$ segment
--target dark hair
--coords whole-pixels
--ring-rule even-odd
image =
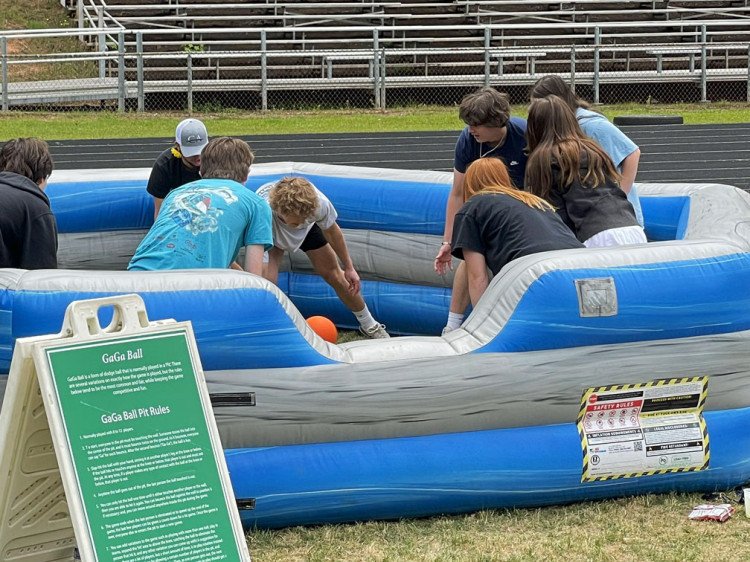
[[[38,184],[51,175],[53,168],[53,161],[46,141],[32,137],[13,139],[5,143],[0,152],[0,171],[8,171],[24,176]]]
[[[201,153],[201,177],[208,179],[212,178],[229,179],[242,183],[246,181],[250,167],[254,160],[254,155],[249,145],[241,139],[226,137],[219,137],[210,140]]]
[[[530,105],[526,132],[528,147],[530,152],[525,173],[525,186],[527,191],[549,200],[549,194],[553,187],[552,166],[556,165],[561,169],[563,186],[568,186],[578,179],[588,187],[596,187],[605,183],[607,177],[618,183],[621,177],[607,153],[594,141],[590,139],[582,132],[573,112],[567,104],[559,96],[551,95],[546,97],[534,99]],[[584,160],[586,164],[586,174],[581,176],[581,164]]]
[[[475,126],[501,127],[505,126],[510,117],[511,110],[507,94],[501,93],[494,89],[489,87],[484,87],[477,91],[464,96],[459,107],[459,116],[462,121],[468,125]]]
[[[546,75],[539,79],[532,87],[530,91],[530,98],[533,102],[534,99],[543,98],[553,95],[557,96],[563,100],[570,108],[574,113],[577,108],[591,109],[590,104],[578,97],[572,89],[563,79],[556,75]]]

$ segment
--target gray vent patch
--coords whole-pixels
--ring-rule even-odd
[[[611,276],[606,278],[580,279],[575,280],[579,304],[579,313],[581,317],[605,317],[617,315],[618,309],[617,295],[614,280]]]

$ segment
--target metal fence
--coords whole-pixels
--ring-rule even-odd
[[[520,24],[472,26],[323,27],[282,29],[230,28],[129,30],[112,24],[102,14],[80,30],[1,31],[0,35],[1,98],[3,111],[96,108],[139,111],[168,109],[192,112],[231,108],[254,109],[297,109],[327,107],[366,107],[383,108],[415,104],[455,104],[466,92],[487,84],[508,92],[516,103],[526,101],[528,88],[543,74],[556,73],[574,85],[582,96],[596,103],[635,102],[641,103],[731,101],[750,102],[750,30],[737,30],[737,21],[640,22],[636,32],[630,23],[579,24],[571,44],[560,44],[571,39],[570,29],[561,24]]]

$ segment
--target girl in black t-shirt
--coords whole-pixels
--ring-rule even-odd
[[[455,216],[451,247],[453,256],[465,260],[468,277],[471,302],[475,306],[489,283],[488,267],[494,276],[509,262],[517,258],[538,252],[583,247],[565,225],[548,202],[532,194],[517,190],[513,186],[506,167],[501,160],[487,158],[474,161],[467,170],[464,183],[464,204]]]
[[[527,126],[527,135],[529,155],[525,178],[526,190],[541,197],[553,205],[565,223],[586,247],[596,247],[647,242],[643,229],[636,220],[635,212],[625,193],[619,186],[620,176],[608,154],[594,141],[585,136],[568,104],[556,95],[534,99],[530,105]]]

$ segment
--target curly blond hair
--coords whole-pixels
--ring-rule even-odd
[[[269,204],[272,210],[278,214],[295,216],[304,219],[310,218],[315,212],[318,206],[319,201],[314,187],[307,179],[300,177],[283,177],[270,192],[269,197]]]

